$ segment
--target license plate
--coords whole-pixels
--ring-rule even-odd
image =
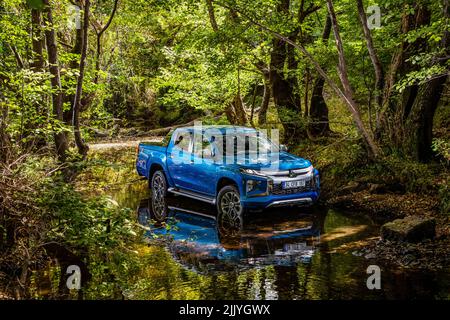
[[[296,188],[300,187],[304,187],[305,185],[305,180],[297,180],[293,181],[286,181],[282,183],[282,185],[283,189]]]

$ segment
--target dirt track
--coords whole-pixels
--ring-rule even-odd
[[[153,136],[151,137],[141,137],[135,140],[121,141],[104,142],[89,144],[90,151],[91,150],[96,150],[115,149],[119,149],[133,147],[137,146],[141,141],[152,142],[156,142],[154,143],[160,142],[162,141],[164,137]]]

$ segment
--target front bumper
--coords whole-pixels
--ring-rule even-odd
[[[257,179],[261,182],[258,186],[257,190],[246,190],[245,196],[240,199],[244,207],[257,209],[273,207],[277,207],[297,205],[312,205],[318,200],[320,192],[320,177],[317,169],[312,168],[309,170],[298,170],[300,175],[289,177],[276,175],[272,176],[262,177],[247,176],[244,180],[244,189],[247,185],[247,181]],[[305,184],[301,187],[286,189],[282,188],[282,184],[287,181],[294,181],[297,180],[304,180]]]
[[[304,187],[292,189],[282,189],[282,181],[300,179],[295,177],[291,178],[282,177],[278,178],[269,178],[266,192],[257,196],[247,193],[245,197],[242,200],[243,206],[249,208],[260,208],[279,207],[297,205],[302,205],[306,206],[314,204],[318,200],[320,193],[320,177],[317,169],[313,169],[309,174],[302,177],[306,181]]]
[[[243,206],[247,208],[265,208],[280,207],[297,205],[301,205],[308,206],[314,204],[318,199],[320,194],[318,190],[314,190],[316,191],[311,191],[300,193],[285,195],[270,195],[262,197],[248,198],[242,200]]]

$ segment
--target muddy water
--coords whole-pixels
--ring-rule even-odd
[[[137,208],[137,220],[148,229],[145,235],[148,242],[141,250],[145,253],[142,259],[147,263],[146,272],[141,272],[138,280],[132,279],[123,291],[124,298],[139,299],[424,299],[450,299],[450,275],[447,271],[438,273],[409,271],[384,264],[375,260],[369,260],[357,254],[359,248],[378,235],[379,227],[366,217],[319,207],[311,209],[293,208],[280,208],[269,211],[247,213],[239,227],[227,228],[216,216],[214,207],[189,199],[174,196],[166,198],[167,211],[164,218],[155,218],[145,183],[139,183],[116,193],[115,198],[123,206]],[[381,268],[381,289],[369,290],[366,283],[368,266],[374,264]]]

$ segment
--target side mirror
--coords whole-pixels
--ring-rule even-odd
[[[279,146],[280,151],[288,152],[286,151],[288,151],[288,147],[286,145],[282,144]]]

